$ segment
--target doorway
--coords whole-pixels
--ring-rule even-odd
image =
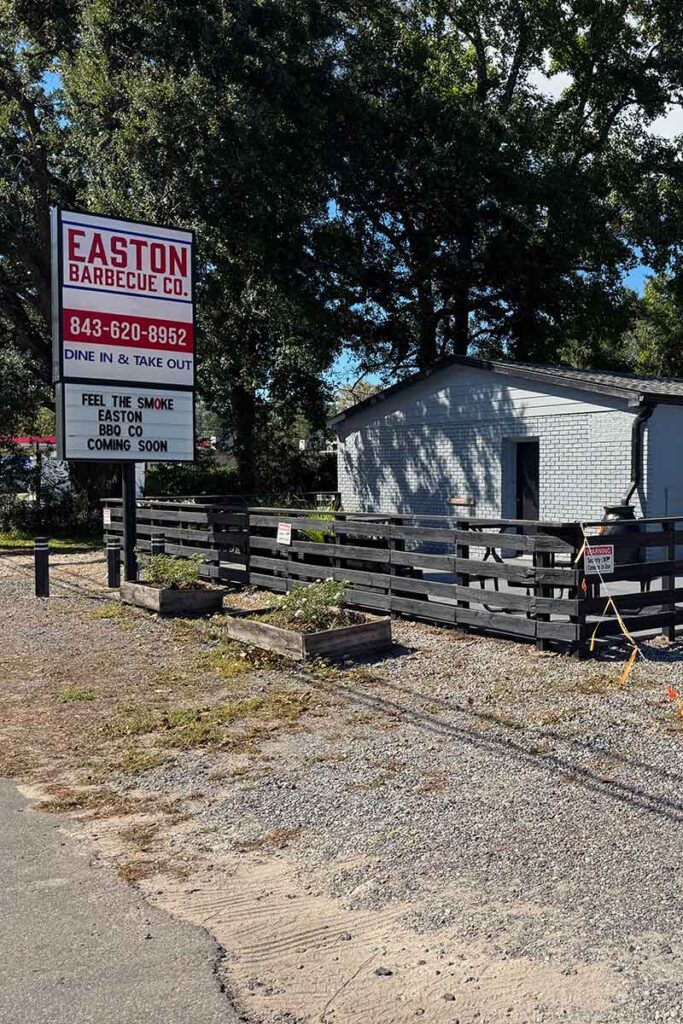
[[[515,443],[516,469],[516,508],[515,515],[517,519],[539,520],[539,440],[524,441]]]

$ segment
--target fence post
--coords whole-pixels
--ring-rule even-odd
[[[107,567],[108,579],[107,584],[110,589],[117,589],[120,587],[121,569],[121,546],[119,537],[110,537],[107,541]]]
[[[550,552],[538,551],[536,547],[538,534],[534,529],[529,535],[534,537],[534,551],[532,559],[535,567],[536,577],[534,584],[534,596],[553,598],[555,589],[547,584],[538,584],[538,577],[539,569],[542,577],[543,570],[554,566],[554,554]],[[551,616],[547,613],[539,613],[535,608],[533,613],[536,623],[536,648],[540,651],[546,651],[550,649],[550,639],[538,636],[538,623],[550,621]]]
[[[165,553],[165,538],[163,534],[152,536],[150,542],[150,551],[152,557],[162,555]]]
[[[470,548],[468,544],[458,542],[457,537],[457,531],[467,531],[471,528],[469,520],[461,520],[456,518],[455,522],[456,542],[455,548],[456,554],[455,560],[456,582],[456,586],[464,588],[468,588],[470,583],[470,575],[461,571],[458,564],[460,560],[469,560],[470,554]],[[469,601],[458,598],[456,602],[455,615],[455,624],[460,626],[463,631],[468,632],[468,626],[459,621],[459,611],[462,609],[469,609],[470,605]]]
[[[46,537],[36,537],[34,544],[35,572],[35,593],[36,597],[49,597],[49,539]]]
[[[675,618],[676,606],[675,601],[671,602],[667,602],[664,606],[665,610],[672,616],[672,622],[663,628],[662,633],[669,641],[673,642],[676,638],[676,629]],[[676,556],[675,533],[675,523],[670,521],[665,521],[660,524],[663,531],[669,529],[672,534],[672,539],[666,547],[666,559],[671,562],[675,561]],[[676,584],[676,579],[675,575],[670,575],[662,578],[661,585],[663,590],[675,590]]]

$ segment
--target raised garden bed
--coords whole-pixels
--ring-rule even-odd
[[[223,590],[203,585],[187,587],[175,587],[159,586],[144,582],[122,582],[120,589],[121,601],[164,615],[196,615],[217,612],[222,609],[224,594]]]
[[[313,632],[303,632],[294,628],[288,628],[261,621],[256,617],[264,614],[262,610],[228,614],[227,618],[229,638],[272,651],[290,659],[304,661],[315,658],[337,659],[362,657],[390,649],[392,642],[391,621],[389,617],[364,616],[364,621],[345,626]]]

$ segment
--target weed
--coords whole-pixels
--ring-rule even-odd
[[[142,751],[131,748],[125,752],[121,760],[121,770],[129,775],[138,776],[163,764],[165,758],[159,751],[153,750]]]
[[[617,687],[617,680],[612,676],[605,673],[592,673],[579,680],[576,687],[577,691],[582,694],[591,695],[604,694]]]
[[[121,620],[127,618],[130,614],[129,610],[119,602],[111,601],[103,604],[98,608],[91,612],[89,616],[91,620]]]
[[[171,666],[163,666],[155,671],[154,676],[154,681],[160,683],[172,683],[181,682],[187,679],[187,673],[184,672]]]
[[[256,839],[243,841],[236,844],[238,849],[244,852],[259,849],[283,849],[287,847],[292,840],[297,838],[301,833],[301,828],[279,828],[263,836]]]
[[[201,651],[195,659],[195,667],[201,671],[213,671],[219,674],[224,678],[232,678],[249,673],[253,667],[246,652],[237,644],[231,641],[223,641],[216,645]]]
[[[178,618],[174,618],[170,624],[170,630],[172,638],[179,641],[200,641],[206,637],[207,624],[201,620],[197,620]]]
[[[179,707],[161,710],[144,707],[134,708],[126,715],[116,719],[105,728],[108,735],[115,737],[142,735],[150,733],[165,733],[164,742],[166,746],[188,748],[200,746],[216,745],[228,739],[224,731],[225,727],[243,721],[251,720],[255,723],[276,722],[280,723],[295,722],[311,705],[311,695],[307,693],[272,689],[267,695],[236,699],[225,704],[207,707]],[[253,739],[264,730],[258,728],[251,735],[247,734],[242,739]]]
[[[204,560],[200,554],[181,558],[163,554],[158,555],[144,556],[141,560],[141,571],[145,582],[158,586],[180,588],[190,588],[198,583],[200,570]]]
[[[137,859],[120,863],[117,868],[117,874],[121,879],[134,884],[159,874],[170,875],[181,880],[189,877],[189,869],[172,863],[165,859]]]
[[[96,692],[91,689],[76,687],[72,687],[64,690],[58,695],[61,702],[86,702],[96,700]]]
[[[125,841],[134,846],[141,852],[150,852],[153,848],[159,832],[159,825],[155,823],[148,824],[134,824],[129,826],[121,831],[121,836]]]

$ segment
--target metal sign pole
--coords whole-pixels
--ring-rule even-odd
[[[136,495],[135,462],[124,462],[121,467],[122,471],[123,524],[124,572],[125,581],[136,581],[138,572],[136,550],[137,539],[136,524]]]

